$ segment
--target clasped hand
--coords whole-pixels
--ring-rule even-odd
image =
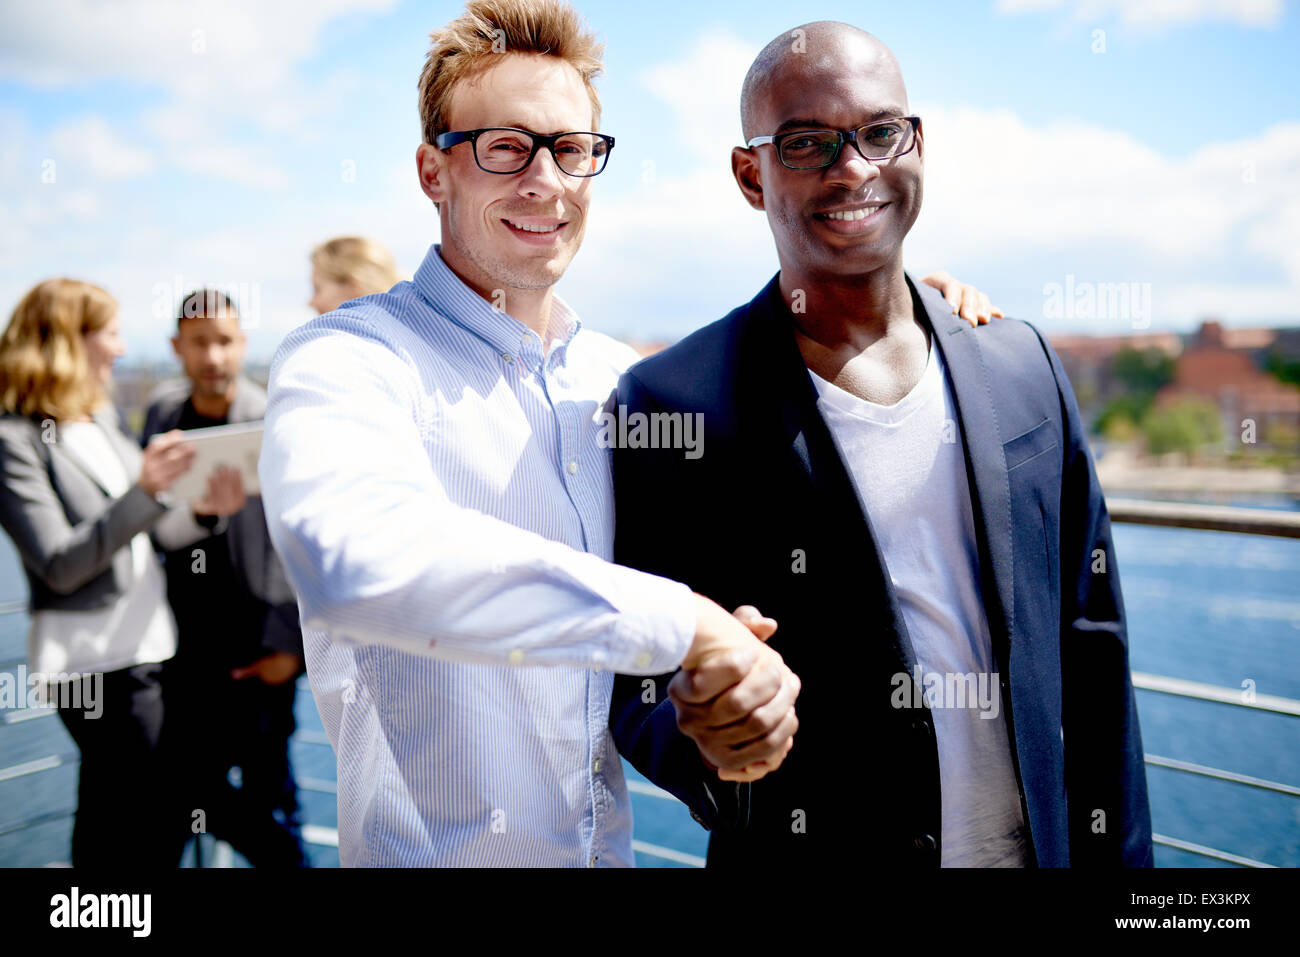
[[[755,781],[778,768],[792,748],[798,721],[793,707],[801,686],[799,678],[787,667],[779,654],[765,643],[777,629],[775,620],[763,617],[754,606],[742,606],[732,615],[702,596],[697,596],[697,636],[680,669],[668,685],[668,694],[676,710],[678,728],[694,740],[705,763],[724,781],[743,782]]]

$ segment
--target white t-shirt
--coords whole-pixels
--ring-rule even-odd
[[[942,806],[941,865],[945,867],[1025,866],[1026,860],[1022,815],[989,630],[981,596],[979,559],[962,439],[951,386],[938,349],[931,347],[925,372],[910,393],[891,407],[867,402],[810,373],[820,395],[818,405],[857,487],[891,578],[922,674],[920,684],[931,707],[940,765]]]
[[[90,610],[39,609],[32,612],[28,640],[29,666],[34,673],[42,673],[57,681],[60,674],[106,672],[171,658],[176,652],[176,624],[167,600],[165,577],[147,532],[135,534],[130,543],[133,571],[130,586],[108,607]],[[114,497],[126,494],[135,478],[127,476],[125,466],[100,425],[94,421],[61,423],[59,427],[60,442],[74,449]]]

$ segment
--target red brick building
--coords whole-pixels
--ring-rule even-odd
[[[1228,447],[1239,447],[1248,419],[1254,422],[1256,441],[1265,442],[1270,435],[1295,435],[1300,433],[1300,388],[1281,382],[1258,368],[1252,354],[1270,344],[1272,340],[1264,341],[1273,330],[1224,330],[1218,322],[1207,321],[1178,358],[1174,381],[1159,391],[1155,399],[1157,407],[1166,407],[1190,397],[1208,398],[1219,406]]]

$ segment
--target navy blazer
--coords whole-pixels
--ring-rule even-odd
[[[861,866],[938,866],[941,860],[940,775],[933,726],[925,707],[895,707],[896,675],[913,675],[916,658],[868,516],[817,406],[817,394],[793,335],[792,319],[774,278],[751,302],[627,371],[613,398],[627,413],[703,413],[703,454],[689,459],[681,449],[615,448],[616,561],[685,582],[729,610],[749,602],[779,622],[771,644],[802,680],[795,745],[781,768],[752,785],[725,786],[703,765],[693,741],[677,730],[663,674],[651,694],[641,677],[618,677],[609,722],[620,752],[646,776],[687,803],[696,819],[711,828],[709,865],[764,866],[852,861]],[[1031,324],[1006,319],[975,331],[933,290],[908,280],[917,317],[928,325],[951,375],[965,448],[986,610],[1033,865],[1152,866],[1153,855],[1144,759],[1131,680],[1124,613],[1109,520],[1071,387],[1052,348]]]

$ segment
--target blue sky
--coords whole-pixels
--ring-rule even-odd
[[[940,266],[986,289],[1005,309],[1054,333],[1190,329],[1209,314],[1235,325],[1300,323],[1300,14],[1283,0],[975,0],[947,3],[817,3],[792,16],[788,3],[595,2],[576,3],[606,43],[602,128],[619,139],[609,170],[600,178],[586,242],[558,289],[592,327],[621,336],[677,338],[748,299],[777,268],[765,219],[745,206],[729,176],[728,148],[739,140],[738,89],[749,60],[766,41],[808,19],[842,19],[872,31],[894,49],[927,134],[925,207],[906,247],[908,267],[919,274]],[[415,184],[414,152],[420,138],[414,91],[430,29],[457,15],[460,3],[330,0],[313,3],[50,0],[0,11],[0,299],[6,315],[27,287],[52,274],[99,282],[117,297],[133,358],[166,357],[170,289],[203,281],[225,285],[258,309],[249,329],[252,356],[267,359],[285,332],[310,317],[307,254],[313,245],[336,234],[364,233],[389,245],[408,274],[439,235],[436,215]],[[1065,317],[1053,313],[1049,288],[1132,288],[1134,305]]]

